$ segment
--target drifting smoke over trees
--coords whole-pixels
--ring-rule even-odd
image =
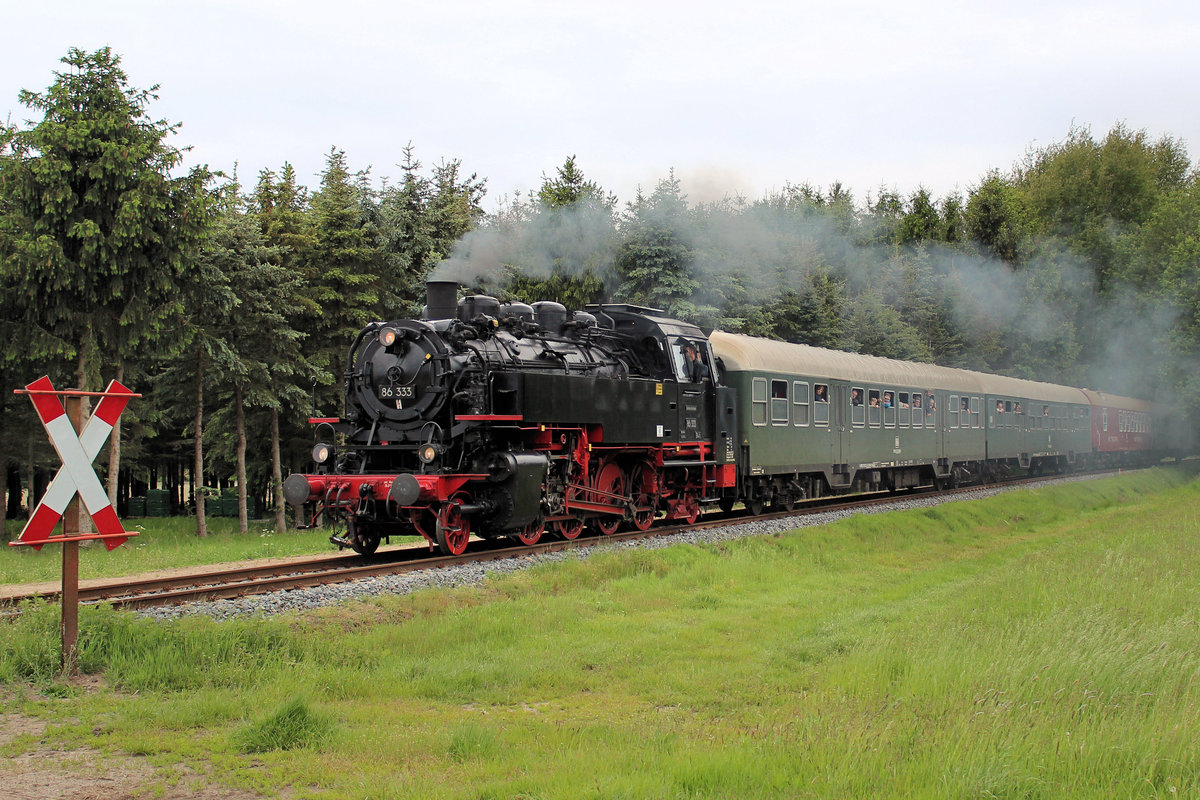
[[[8,423],[0,432],[0,498],[7,481],[28,489],[32,474],[56,463],[27,405],[10,391],[48,371],[57,385],[95,385],[116,375],[148,396],[127,411],[121,457],[123,496],[164,469],[203,475],[196,493],[231,482],[270,503],[281,474],[305,467],[312,440],[306,417],[339,414],[347,345],[364,321],[417,316],[427,277],[455,278],[470,290],[526,300],[555,299],[572,308],[606,300],[654,306],[710,328],[1083,386],[1200,407],[1200,183],[1183,143],[1119,125],[1102,137],[1077,127],[1060,142],[1026,154],[1014,167],[978,176],[966,194],[937,198],[921,188],[905,196],[884,188],[858,199],[842,186],[791,184],[760,198],[694,205],[674,174],[624,202],[587,177],[573,156],[541,178],[539,190],[488,215],[481,208],[486,183],[453,159],[425,168],[410,145],[397,153],[398,182],[375,180],[336,147],[329,151],[319,185],[309,191],[286,162],[257,176],[249,187],[201,168],[175,178],[180,153],[165,143],[177,127],[146,116],[153,92],[130,88],[113,53],[72,51],[51,89],[19,98],[45,118],[28,129],[0,127],[0,410]],[[94,173],[87,152],[117,153],[108,173]],[[20,495],[11,493],[0,509],[18,512]]]
[[[587,182],[573,158],[544,183],[540,197],[489,220],[466,236],[437,271],[486,292],[564,300],[555,290],[581,275],[590,279],[591,294],[566,298],[647,304],[713,328],[905,359],[919,360],[1137,395],[1200,401],[1192,383],[1197,323],[1197,174],[1182,143],[1118,125],[1100,140],[1085,129],[1072,129],[1063,142],[1029,153],[1008,172],[990,171],[966,194],[937,199],[922,188],[905,197],[884,188],[859,202],[841,186],[791,185],[756,200],[736,199],[692,206],[673,175],[631,200],[621,212],[596,213],[590,204],[546,203],[542,196],[568,197],[565,187]],[[575,242],[587,240],[586,259],[572,260],[560,235],[566,230]],[[588,197],[605,195],[591,183]]]

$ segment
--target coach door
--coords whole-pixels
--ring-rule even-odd
[[[830,425],[831,441],[830,461],[834,466],[835,472],[842,472],[849,459],[851,433],[849,416],[850,388],[845,384],[836,384],[829,387],[834,400],[832,404]]]

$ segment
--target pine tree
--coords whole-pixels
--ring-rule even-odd
[[[170,172],[181,163],[182,153],[166,143],[179,127],[150,117],[146,110],[158,87],[142,90],[130,87],[117,55],[104,48],[91,53],[72,48],[62,60],[68,67],[44,93],[20,92],[21,103],[44,114],[42,121],[29,130],[5,128],[0,143],[0,194],[3,198],[3,258],[10,281],[27,301],[27,317],[65,344],[76,358],[75,374],[79,388],[95,388],[102,365],[120,362],[141,340],[159,335],[180,302],[178,283],[190,253],[200,241],[208,221],[208,171],[200,166],[175,179]]]
[[[308,295],[317,313],[308,330],[316,362],[321,369],[333,375],[335,390],[326,394],[324,402],[341,404],[345,353],[353,335],[375,316],[379,298],[380,254],[366,225],[363,194],[360,182],[352,178],[348,170],[344,151],[330,149],[320,188],[311,202],[312,243],[306,254],[304,269]]]
[[[672,171],[669,177],[660,181],[649,198],[640,193],[629,205],[623,219],[615,269],[622,280],[615,295],[624,301],[656,307],[678,316],[686,317],[693,308],[692,298],[699,285],[692,272],[694,256],[688,233],[687,202]]]

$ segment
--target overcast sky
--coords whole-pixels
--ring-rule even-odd
[[[315,188],[331,145],[346,151],[350,166],[395,179],[406,142],[426,165],[451,157],[488,180],[487,209],[517,191],[528,192],[573,153],[584,173],[626,202],[674,168],[692,202],[740,192],[752,199],[786,183],[847,184],[860,200],[883,185],[906,194],[922,184],[938,196],[970,189],[990,168],[1008,169],[1029,149],[1063,139],[1074,122],[1101,136],[1116,122],[1185,140],[1195,161],[1200,145],[1200,6],[1195,0],[938,2],[629,1],[443,0],[408,2],[242,0],[175,2],[143,0],[0,0],[6,42],[0,50],[0,116],[21,123],[32,114],[17,102],[18,90],[47,88],[68,49],[114,48],[134,87],[161,86],[151,114],[184,125],[172,144],[192,147],[191,159],[229,172],[237,162],[243,184],[252,184],[259,170],[291,162],[303,183]]]

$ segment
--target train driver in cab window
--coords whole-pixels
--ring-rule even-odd
[[[685,359],[685,372],[687,380],[691,382],[701,382],[709,377],[709,367],[699,358],[695,344],[689,341],[685,341],[681,348]]]

